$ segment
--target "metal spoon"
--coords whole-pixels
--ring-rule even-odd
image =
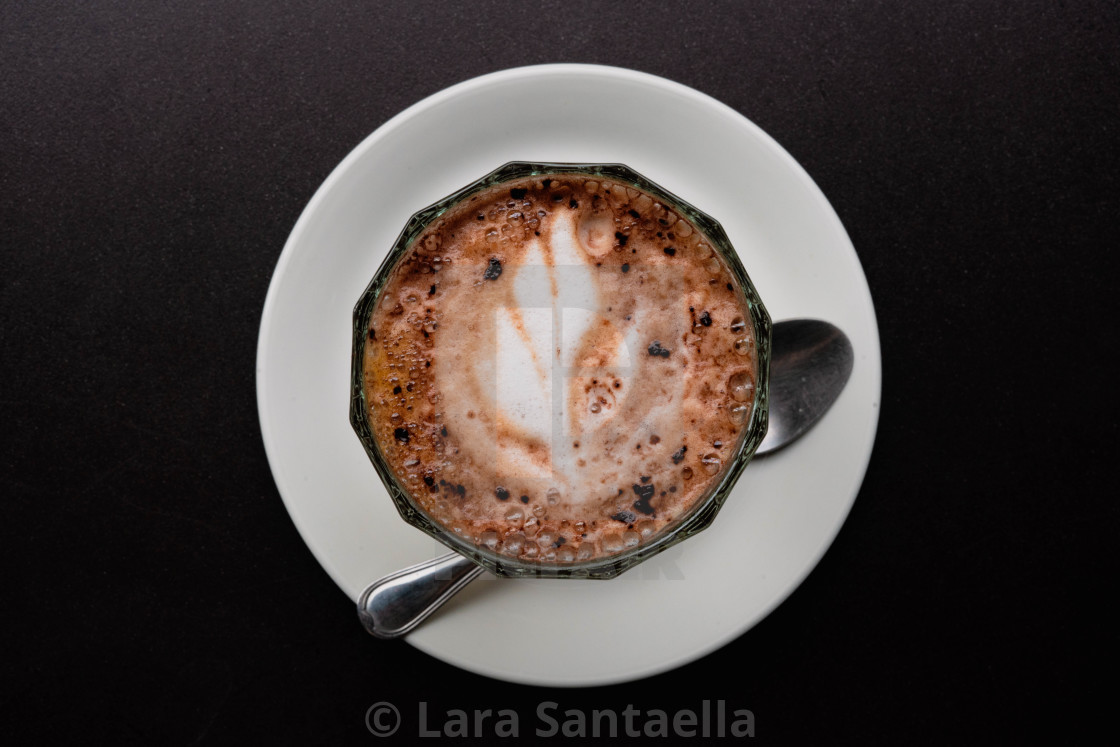
[[[843,332],[828,322],[808,319],[796,319],[776,323],[773,328],[768,432],[756,452],[756,456],[777,451],[803,435],[832,405],[846,384],[852,370],[854,359],[851,343]],[[482,568],[460,554],[454,552],[401,570],[375,581],[360,596],[357,603],[358,617],[367,631],[378,638],[391,639],[407,634],[482,572]]]

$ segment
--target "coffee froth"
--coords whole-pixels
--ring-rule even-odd
[[[671,207],[631,185],[587,174],[559,174],[511,180],[469,196],[432,222],[397,263],[375,304],[365,348],[362,382],[369,424],[388,465],[430,519],[470,542],[521,561],[556,563],[595,560],[648,542],[681,517],[717,483],[732,460],[752,412],[758,360],[748,306],[735,279],[698,228]]]

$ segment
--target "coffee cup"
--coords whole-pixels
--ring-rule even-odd
[[[354,308],[350,421],[402,519],[499,576],[610,578],[710,526],[766,432],[771,321],[753,284],[719,222],[622,164],[508,163],[411,217]]]

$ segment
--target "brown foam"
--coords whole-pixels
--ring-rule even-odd
[[[748,311],[734,281],[697,228],[644,192],[596,177],[569,175],[511,181],[478,194],[448,211],[419,238],[394,271],[374,310],[364,366],[364,387],[372,429],[396,475],[433,519],[472,541],[524,560],[565,561],[598,558],[648,540],[683,514],[719,479],[736,449],[749,409],[757,364]],[[546,313],[523,297],[530,286],[553,302],[581,283],[572,278],[587,278],[592,317],[571,351],[537,341],[531,329]],[[535,376],[546,382],[550,372],[564,402],[563,423],[541,430],[540,417],[521,417],[505,408],[497,383],[503,378],[525,385]],[[497,370],[500,318],[529,353],[513,372]],[[567,353],[579,370],[563,369],[554,354]],[[575,270],[565,263],[581,252]]]

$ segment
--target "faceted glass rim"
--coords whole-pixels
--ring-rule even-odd
[[[350,422],[403,520],[498,576],[513,577],[584,578],[612,578],[710,526],[766,434],[768,416],[772,321],[720,222],[621,163],[539,163],[516,161],[506,164],[411,216],[354,307],[350,407]],[[368,422],[363,379],[364,360],[370,319],[379,297],[397,264],[410,250],[415,239],[447,210],[473,195],[498,184],[512,180],[557,174],[577,174],[611,179],[645,191],[684,216],[700,229],[742,290],[751,317],[758,363],[751,419],[721,479],[681,517],[661,531],[654,539],[623,551],[589,561],[567,562],[522,561],[499,553],[466,540],[432,519],[413,499],[388,464]]]

